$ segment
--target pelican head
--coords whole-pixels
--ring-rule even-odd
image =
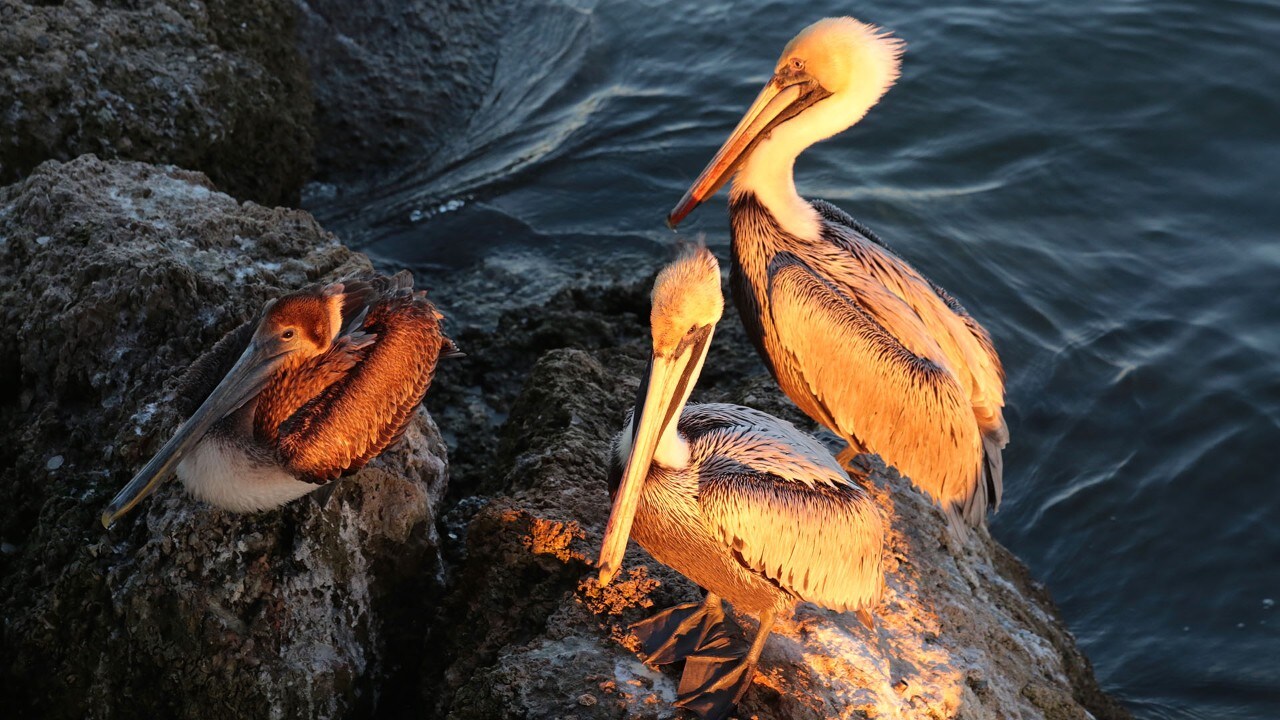
[[[713,254],[703,246],[694,246],[682,252],[681,257],[663,269],[656,278],[651,297],[651,326],[654,354],[665,357],[674,357],[680,354],[684,344],[704,330],[708,335],[723,313],[724,301],[721,289],[719,265]]]
[[[676,425],[703,365],[715,325],[722,315],[724,304],[718,262],[705,247],[697,246],[684,250],[679,258],[658,274],[652,293],[651,327],[653,348],[647,372],[640,385],[630,425],[623,432],[618,450],[627,457],[621,483],[615,495],[611,514],[606,529],[599,563],[601,584],[607,584],[620,567],[643,485],[652,464],[681,467],[688,462],[688,446],[676,432]]]
[[[760,182],[777,181],[780,170],[785,170],[785,183],[791,185],[790,170],[796,156],[808,146],[844,130],[860,120],[898,78],[903,43],[880,29],[848,17],[822,19],[806,28],[787,44],[775,67],[773,75],[724,144],[668,216],[668,224],[674,228],[697,206],[716,193],[734,174],[757,175]]]
[[[115,497],[102,513],[101,522],[107,528],[158,487],[159,483],[169,477],[186,452],[203,438],[213,424],[237,411],[261,392],[273,376],[327,351],[341,330],[344,286],[339,282],[322,287],[298,292],[266,302],[258,325],[248,345],[232,368],[192,416],[180,426],[173,437]]]

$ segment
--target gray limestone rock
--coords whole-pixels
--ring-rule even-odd
[[[0,0],[0,184],[13,182],[47,159],[69,160],[83,153],[177,165],[206,172],[218,187],[238,197],[268,204],[295,204],[312,168],[312,101],[305,62],[295,43],[296,12],[292,0],[164,0],[146,3],[76,0],[58,3]]]
[[[96,521],[104,504],[169,436],[178,422],[171,395],[180,372],[225,333],[256,313],[266,300],[301,285],[370,268],[366,259],[347,250],[303,212],[238,203],[196,172],[85,157],[69,163],[46,162],[22,182],[0,190],[0,511],[0,605],[4,616],[0,691],[17,714],[45,717],[361,717],[402,700],[396,688],[415,686],[412,675],[442,577],[434,519],[447,483],[444,445],[430,416],[422,409],[401,443],[341,484],[324,506],[305,498],[279,510],[238,517],[190,500],[174,482],[161,489],[108,533]]]

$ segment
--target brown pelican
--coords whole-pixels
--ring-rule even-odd
[[[399,438],[429,386],[439,357],[456,354],[456,347],[439,331],[440,316],[422,292],[413,292],[411,274],[403,272],[393,277],[316,286],[267,302],[256,328],[249,322],[225,338],[184,377],[179,396],[207,389],[243,347],[226,375],[175,434],[103,511],[101,521],[108,527],[138,503],[174,471],[191,494],[214,505],[240,513],[277,507],[357,470]]]
[[[795,190],[792,165],[806,147],[844,130],[862,118],[898,77],[902,43],[877,29],[848,17],[821,20],[805,29],[785,47],[773,75],[732,134],[668,216],[672,228],[733,177],[730,199],[733,297],[750,337],[781,387],[805,413],[849,442],[841,460],[863,451],[878,452],[943,507],[955,532],[985,523],[988,508],[997,509],[1002,493],[1002,450],[1009,438],[1003,415],[1003,369],[988,334],[955,299],[890,250],[877,236],[839,209],[821,200],[805,201]]]
[[[858,610],[869,623],[867,611],[878,603],[883,583],[881,560],[885,521],[871,498],[817,441],[780,419],[749,408],[723,404],[685,405],[703,364],[714,327],[723,310],[719,268],[711,253],[702,247],[691,250],[660,273],[653,288],[651,317],[653,348],[649,369],[638,391],[637,404],[619,438],[610,486],[614,499],[600,554],[600,583],[607,584],[617,572],[630,534],[657,560],[679,571],[709,592],[704,601],[670,609],[634,627],[649,662],[659,665],[686,659],[678,703],[710,719],[726,716],[747,688],[777,613],[788,612],[802,599],[837,611]],[[759,619],[759,629],[748,652],[721,630],[721,598]]]

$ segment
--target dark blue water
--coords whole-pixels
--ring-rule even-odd
[[[645,274],[668,255],[672,236],[661,221],[755,95],[782,46],[796,31],[821,16],[848,13],[891,29],[908,42],[903,79],[858,127],[802,156],[797,168],[800,192],[833,200],[878,231],[908,259],[956,295],[991,330],[1009,373],[1008,418],[1014,438],[1006,456],[1006,499],[993,531],[1044,579],[1094,664],[1101,684],[1144,718],[1280,718],[1280,257],[1280,4],[1259,2],[935,3],[702,3],[602,0],[521,10],[484,109],[444,155],[416,162],[372,193],[322,202],[317,209],[329,225],[387,263],[410,265],[432,277],[460,323],[484,323],[491,308],[539,297],[565,282]],[[701,233],[722,257],[727,257],[727,219],[722,196],[695,213],[682,232]]]

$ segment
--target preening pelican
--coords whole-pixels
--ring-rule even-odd
[[[988,508],[998,508],[1002,492],[1002,450],[1009,438],[1004,418],[1004,372],[989,335],[955,299],[890,250],[876,235],[834,206],[820,200],[806,201],[795,191],[793,161],[806,147],[846,129],[862,118],[898,77],[902,43],[877,29],[848,17],[821,20],[805,29],[786,46],[768,83],[731,135],[667,218],[672,228],[733,177],[730,199],[733,297],[750,337],[781,387],[803,411],[850,443],[841,460],[863,451],[879,453],[943,507],[955,532],[985,523]]]
[[[708,719],[726,717],[748,686],[777,613],[788,612],[802,599],[837,611],[859,610],[866,621],[881,595],[884,521],[872,499],[816,440],[777,418],[749,408],[723,404],[685,405],[704,362],[714,327],[723,310],[719,268],[712,254],[701,246],[683,255],[659,274],[652,293],[653,354],[634,409],[619,439],[610,483],[613,503],[600,554],[600,583],[607,584],[619,569],[629,534],[657,560],[672,567],[708,591],[705,601],[670,609],[634,627],[649,663],[664,664],[686,659],[677,703]],[[721,597],[761,621],[749,651],[721,630]]]
[[[277,507],[357,470],[399,438],[429,386],[439,357],[456,354],[456,347],[439,331],[440,316],[422,292],[413,292],[411,274],[403,272],[393,277],[317,286],[267,302],[257,326],[249,322],[223,339],[184,376],[180,397],[206,392],[219,375],[226,374],[173,437],[105,508],[101,520],[107,528],[174,472],[191,494],[214,505],[240,513]]]

